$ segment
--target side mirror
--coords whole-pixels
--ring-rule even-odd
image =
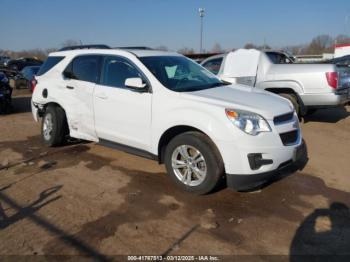
[[[126,87],[135,89],[140,91],[145,89],[147,85],[145,84],[141,78],[137,77],[135,78],[127,78],[125,81],[125,85]]]
[[[72,72],[68,71],[64,71],[63,74],[64,77],[68,79],[75,79],[75,77]]]

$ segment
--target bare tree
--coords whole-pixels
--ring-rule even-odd
[[[80,41],[72,39],[68,39],[64,41],[61,45],[63,47],[73,46],[80,45],[81,43]]]
[[[244,48],[247,49],[257,49],[257,46],[252,43],[248,43],[246,44],[245,44]]]
[[[246,49],[250,49],[265,50],[270,50],[271,48],[270,46],[266,44],[262,45],[259,46],[252,43],[248,43],[243,47]]]
[[[36,48],[38,49],[31,49],[19,51],[2,50],[0,51],[1,55],[5,55],[10,57],[13,59],[21,58],[22,57],[31,58],[35,58],[41,60],[45,60],[47,57],[49,53],[57,51],[57,49],[56,48],[42,49]]]
[[[154,49],[158,50],[163,51],[168,51],[168,48],[166,46],[162,45],[159,46]]]
[[[212,53],[223,53],[224,51],[219,43],[215,43],[212,49],[211,50]]]
[[[294,55],[300,55],[305,53],[305,48],[306,50],[307,45],[293,45],[291,46],[287,46],[282,48],[282,50],[284,50]]]
[[[350,44],[350,36],[346,35],[338,35],[337,37],[336,35],[335,42],[337,44]]]
[[[187,55],[188,54],[194,54],[195,52],[193,48],[190,48],[184,47],[180,49],[176,52]]]
[[[333,50],[333,45],[334,41],[332,37],[328,35],[320,35],[315,37],[314,37],[311,42],[307,48],[307,53],[311,55],[314,54],[321,54],[327,52],[332,52]]]

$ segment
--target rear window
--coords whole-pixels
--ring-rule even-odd
[[[201,65],[204,67],[214,74],[217,75],[219,72],[223,59],[223,57],[219,57],[219,58],[212,59],[208,61]]]
[[[266,52],[266,54],[269,58],[273,64],[288,64],[293,63],[290,58],[289,58],[285,55],[281,53],[273,52]]]
[[[40,76],[44,74],[54,67],[56,65],[65,58],[62,56],[50,56],[44,63],[40,68],[40,69],[37,74],[37,76]]]

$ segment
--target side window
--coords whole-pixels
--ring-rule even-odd
[[[204,67],[214,74],[217,75],[219,72],[223,59],[221,56],[220,58],[216,58],[208,61],[203,64],[202,66]]]
[[[40,76],[44,74],[54,67],[56,65],[65,58],[62,56],[49,56],[48,58],[40,68],[40,69],[37,75]]]
[[[73,79],[90,82],[97,83],[99,79],[100,69],[100,56],[94,55],[87,55],[85,56],[79,56],[73,59],[73,61],[69,64],[65,70],[65,75],[68,76]]]
[[[89,56],[82,56],[78,57],[73,60],[73,73],[77,80],[85,81],[90,82],[97,83],[99,78],[100,70],[100,62],[99,64],[100,58],[101,57],[92,55],[93,56],[87,55]]]
[[[138,70],[131,64],[126,60],[122,58],[118,57],[106,57],[104,63],[103,75],[102,84],[108,86],[121,88],[125,88],[125,80],[128,78],[135,78],[137,77],[142,78],[142,76]]]

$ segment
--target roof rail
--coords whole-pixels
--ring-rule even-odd
[[[132,46],[128,47],[114,47],[117,49],[127,49],[142,50],[153,50],[152,48],[144,46]]]
[[[83,45],[69,46],[61,48],[59,51],[78,50],[79,49],[110,49],[112,48],[106,45],[100,44],[94,44],[92,45]]]

